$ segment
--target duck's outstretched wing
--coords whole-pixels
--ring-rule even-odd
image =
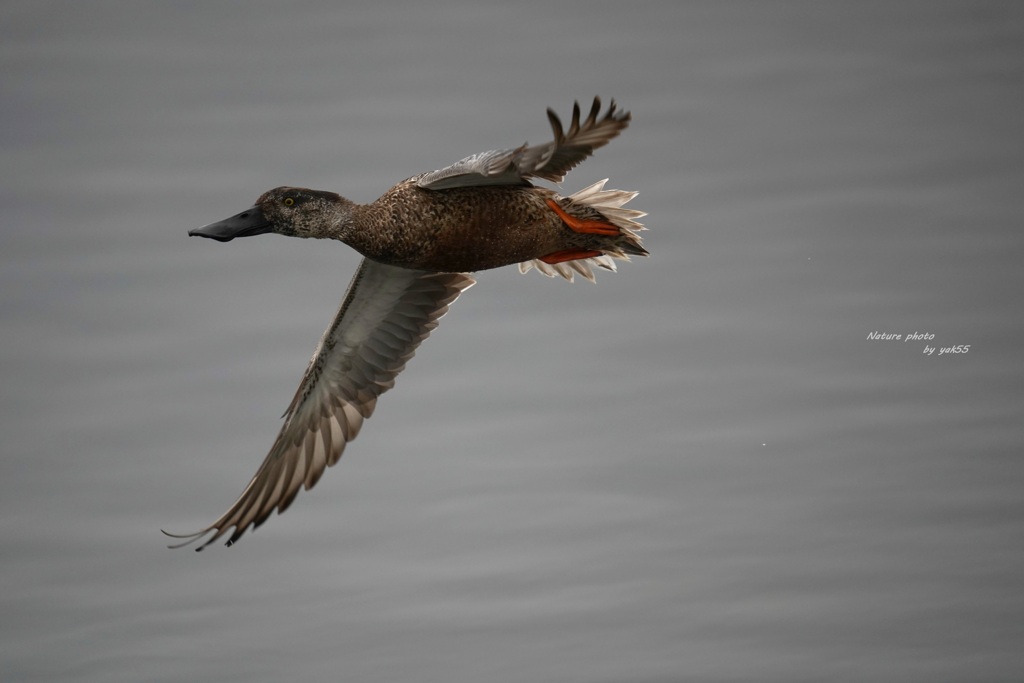
[[[581,124],[579,103],[575,103],[570,128],[564,132],[561,121],[552,109],[548,109],[547,113],[554,135],[554,140],[546,144],[485,152],[468,157],[448,167],[422,175],[415,180],[420,188],[436,190],[485,185],[520,185],[526,183],[528,178],[536,177],[555,182],[561,182],[567,172],[591,155],[593,151],[605,145],[627,127],[631,118],[630,113],[617,110],[613,99],[604,117],[599,118],[601,101],[595,97],[588,117]]]
[[[193,534],[165,534],[187,540],[171,548],[187,545],[214,531],[197,551],[233,530],[226,545],[236,542],[248,528],[261,525],[275,509],[283,513],[302,488],[311,489],[325,471],[339,460],[347,442],[355,438],[364,420],[372,414],[378,396],[393,386],[395,378],[457,297],[476,282],[466,274],[408,270],[364,259],[351,283],[338,312],[317,347],[296,394],[284,416],[284,423],[266,459],[235,503],[211,525]]]

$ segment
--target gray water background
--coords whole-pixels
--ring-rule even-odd
[[[1024,681],[1024,306],[1024,118],[1024,10],[1018,2],[613,3],[581,3],[85,3],[5,2],[1,14],[3,179],[0,185],[0,434],[0,678],[4,681]],[[262,191],[281,184],[315,186],[368,202],[396,181],[486,149],[547,140],[546,106],[563,114],[598,93],[634,111],[633,127],[565,180],[567,193],[607,176],[611,186],[639,190],[651,256],[574,285],[508,269],[484,273],[426,343],[338,466],[291,508],[231,549],[167,550],[159,528],[186,532],[208,523],[234,499],[266,453],[297,382],[359,259],[346,246],[266,236],[222,244],[186,237],[187,230],[245,209]],[[934,334],[930,342],[867,340],[872,332]],[[971,346],[966,354],[926,355],[924,347]]]

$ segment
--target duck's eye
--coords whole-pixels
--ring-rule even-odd
[[[292,197],[287,197],[283,199],[283,204],[286,206],[293,206],[295,202],[295,201]]]

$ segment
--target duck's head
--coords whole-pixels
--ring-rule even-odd
[[[320,238],[341,237],[341,231],[350,215],[351,202],[334,193],[293,187],[279,187],[264,193],[253,206],[240,213],[223,220],[189,231],[189,236],[201,236],[224,242],[240,237],[269,233],[308,238]]]

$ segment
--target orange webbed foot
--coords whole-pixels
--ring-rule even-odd
[[[590,250],[562,250],[540,257],[539,260],[551,265],[567,261],[589,258],[602,255],[602,251]]]
[[[570,215],[563,210],[554,199],[547,199],[546,202],[551,209],[556,212],[560,218],[568,227],[577,232],[582,233],[594,234],[612,236],[620,234],[620,229],[614,225],[605,221],[579,219]]]

